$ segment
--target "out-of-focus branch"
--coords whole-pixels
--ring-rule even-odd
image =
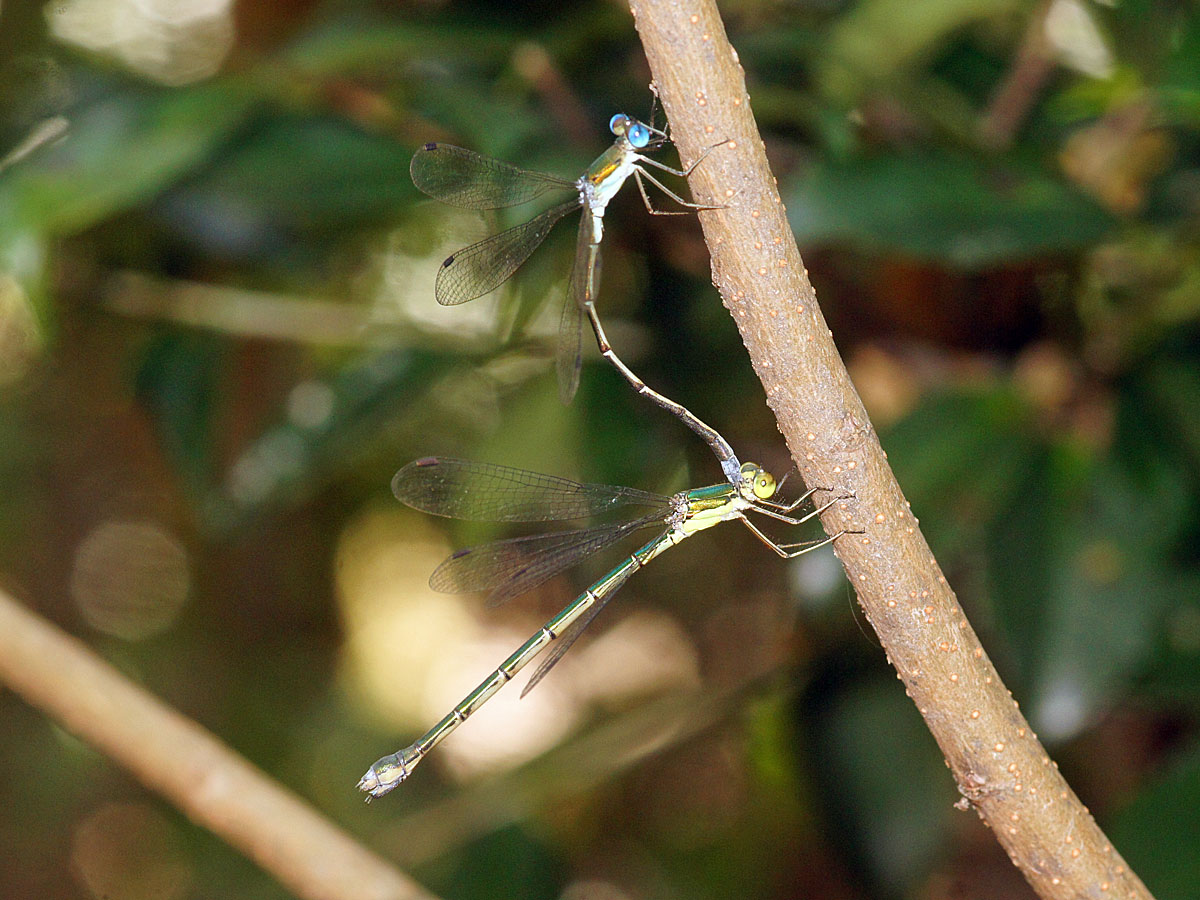
[[[1046,30],[1046,21],[1052,0],[1042,0],[1030,14],[1024,35],[1009,69],[997,86],[980,121],[979,134],[984,145],[995,150],[1007,150],[1056,67]]]
[[[143,782],[261,866],[298,896],[315,900],[435,900],[432,895],[348,836],[293,794],[286,791],[207,732],[125,678],[73,638],[33,614],[0,591],[0,680],[62,725],[129,770]]]
[[[1114,849],[1046,754],[983,650],[920,531],[834,345],[794,241],[751,109],[743,72],[713,0],[629,0],[682,160],[696,160],[713,141],[723,140],[689,178],[696,201],[726,205],[699,215],[712,258],[713,279],[739,328],[781,430],[807,483],[853,497],[832,507],[821,519],[829,534],[856,529],[834,543],[866,615],[945,756],[960,789],[1038,893],[1045,898],[1150,898],[1149,892]]]

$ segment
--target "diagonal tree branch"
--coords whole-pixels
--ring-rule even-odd
[[[329,822],[291,792],[286,791],[207,732],[131,682],[78,642],[0,593],[0,680],[82,739],[127,768],[145,784],[260,865],[296,895],[309,900],[436,900],[433,896]]]
[[[834,345],[794,241],[751,109],[743,72],[713,0],[629,0],[675,140],[685,164],[717,140],[725,140],[689,178],[695,199],[727,206],[699,214],[712,258],[713,280],[739,328],[778,424],[807,483],[853,496],[822,515],[827,533],[857,529],[834,543],[866,615],[945,756],[959,788],[1042,898],[1150,898],[1149,892],[1115,850],[1049,758],[983,650],[920,531]]]

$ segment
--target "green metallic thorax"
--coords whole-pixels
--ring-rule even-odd
[[[729,483],[690,490],[683,495],[688,508],[684,519],[674,526],[674,531],[684,537],[706,529],[736,516],[748,504]]]
[[[736,497],[735,490],[730,484],[719,484],[690,490],[685,493],[685,497],[689,511],[700,511],[717,508],[730,502]]]

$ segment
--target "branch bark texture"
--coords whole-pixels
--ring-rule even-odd
[[[822,515],[827,533],[859,530],[834,542],[865,614],[943,752],[964,798],[972,805],[1040,896],[1047,898],[1151,898],[1149,892],[1114,849],[1046,753],[989,660],[933,556],[904,497],[825,324],[788,223],[751,109],[742,69],[713,0],[629,0],[674,139],[685,165],[715,142],[724,140],[689,177],[694,199],[726,207],[699,214],[712,259],[713,280],[737,324],[785,439],[807,484],[851,496]]]
[[[145,784],[260,865],[297,896],[309,900],[436,900],[417,884],[366,849],[204,730],[137,686],[76,641],[0,592],[0,680],[93,747],[126,767]]]

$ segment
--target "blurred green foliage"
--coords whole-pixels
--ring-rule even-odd
[[[725,696],[716,725],[597,780],[601,753],[557,778],[579,735],[520,772],[459,786],[432,765],[385,802],[363,808],[352,786],[369,761],[411,739],[371,720],[345,678],[349,631],[338,612],[339,549],[350,522],[387,505],[390,474],[417,454],[455,454],[667,492],[720,477],[705,448],[592,360],[572,408],[557,405],[548,353],[571,240],[553,237],[491,308],[436,310],[431,281],[444,248],[504,224],[467,218],[420,198],[407,177],[415,145],[443,139],[538,170],[573,175],[604,148],[608,116],[649,110],[648,73],[628,15],[618,4],[476,3],[213,5],[233,39],[216,72],[195,80],[149,75],[137,45],[81,46],[56,34],[76,5],[5,2],[0,20],[0,582],[449,898],[610,896],[729,898],[1031,895],[974,817],[957,813],[940,756],[838,583],[806,589],[746,534],[676,551],[631,584],[611,611],[658,607],[682,624],[698,654],[706,696]],[[1200,13],[1194,5],[1136,0],[1114,4],[875,0],[797,4],[733,0],[722,6],[813,283],[915,513],[1002,673],[1079,793],[1161,900],[1200,897],[1198,714],[1200,703]],[[712,289],[696,223],[646,217],[631,191],[610,212],[601,309],[623,356],[645,380],[723,430],[740,452],[781,472],[789,465],[733,326]],[[123,869],[90,857],[83,825],[109,803],[151,804],[187,876],[180,896],[284,897],[282,887],[138,787],[127,775],[8,695],[0,699],[4,802],[0,820],[0,895],[52,897],[103,896],[86,872]],[[107,634],[76,606],[79,542],[107,518],[157,521],[187,549],[188,606],[167,631],[138,641]],[[596,713],[581,735],[637,713],[633,703]],[[108,23],[130,4],[94,4]],[[405,822],[421,822],[425,840],[403,839]],[[187,40],[159,54],[187,62]]]

